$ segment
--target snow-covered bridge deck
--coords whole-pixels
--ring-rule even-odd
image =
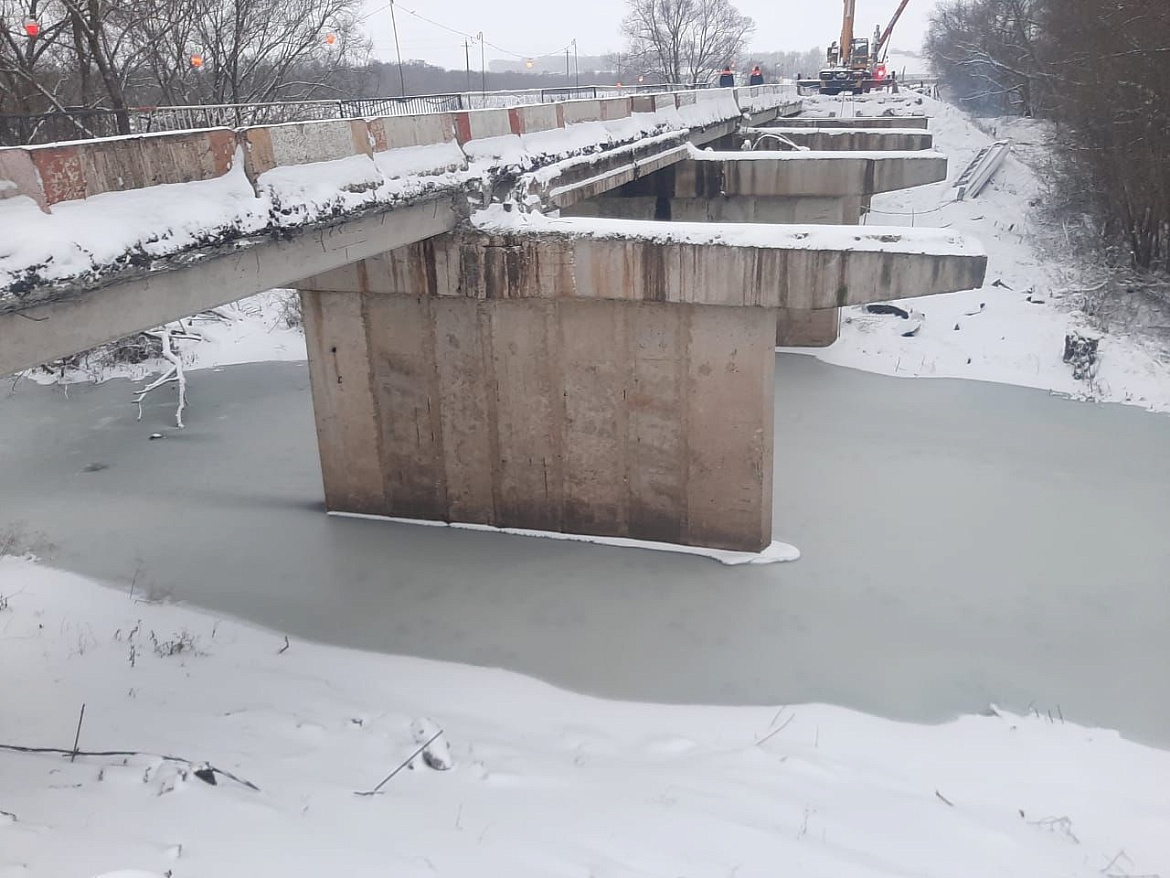
[[[0,149],[0,226],[5,232],[0,250],[0,313],[99,285],[131,268],[161,268],[164,258],[209,248],[244,249],[265,234],[289,235],[373,212],[392,210],[441,196],[461,196],[467,207],[507,195],[509,187],[522,177],[527,189],[514,195],[547,199],[561,207],[683,158],[686,143],[705,144],[731,133],[745,116],[765,119],[800,109],[779,85],[747,89],[698,91],[518,106],[514,108],[296,123],[236,129],[215,129]]]

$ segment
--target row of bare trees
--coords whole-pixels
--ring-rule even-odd
[[[0,113],[38,113],[84,108],[125,111],[128,107],[299,100],[345,92],[369,65],[369,42],[361,34],[363,0],[0,0]],[[628,46],[622,54],[621,75],[656,82],[704,84],[723,66],[743,60],[745,44],[756,25],[728,0],[627,0],[628,12],[621,29]],[[120,113],[119,130],[129,132],[125,112]]]
[[[314,97],[328,91],[330,79],[339,67],[363,59],[369,48],[359,29],[362,0],[0,0],[0,112],[35,113],[81,107],[121,111],[136,105],[253,102]],[[129,132],[124,113],[118,129]]]
[[[736,65],[755,26],[754,21],[742,13],[727,0],[628,0],[628,12],[621,29],[628,42],[626,55],[629,68],[657,80],[674,83],[703,84],[709,81],[714,73],[726,65]]]
[[[1093,216],[1106,245],[1120,245],[1139,268],[1170,272],[1170,3],[1161,0],[945,0],[933,18],[925,48],[945,83],[958,100],[977,110],[994,113],[1015,112],[1055,121],[1059,138],[1053,190],[1066,207]]]

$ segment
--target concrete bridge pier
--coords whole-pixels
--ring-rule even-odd
[[[489,276],[487,297],[466,297],[436,265],[433,245],[411,247],[303,282],[301,293],[327,506],[334,511],[623,537],[749,551],[760,551],[772,541],[773,321],[760,319],[759,308],[578,298],[500,298]]]
[[[632,538],[743,551],[762,551],[771,542],[775,314],[780,307],[813,312],[833,306],[883,298],[895,286],[903,296],[977,287],[987,261],[955,236],[911,232],[904,240],[860,232],[844,250],[836,230],[785,235],[766,230],[740,244],[717,243],[720,230],[704,224],[675,224],[668,241],[646,235],[644,225],[533,216],[522,222],[445,234],[300,281],[311,381],[327,505],[331,511]]]

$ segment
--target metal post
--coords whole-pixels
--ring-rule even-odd
[[[398,68],[400,77],[400,94],[405,97],[406,93],[403,68],[396,21],[395,7],[394,0],[390,0],[390,8],[396,51]]]
[[[465,49],[465,53],[467,92],[471,93],[471,78],[470,55],[470,43],[466,39],[464,45]]]
[[[575,39],[573,39],[572,44],[573,47],[574,61],[575,83],[578,88],[580,87],[580,81],[579,60],[577,44]]]
[[[481,48],[481,94],[486,96],[486,75],[485,44],[483,31],[477,33]]]
[[[566,47],[565,51],[566,59],[566,85],[569,85],[571,81],[570,75],[569,56],[569,47]]]

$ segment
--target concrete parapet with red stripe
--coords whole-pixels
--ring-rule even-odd
[[[509,135],[513,133],[509,109],[483,109],[458,112],[454,114],[456,135],[458,141],[461,145],[473,140]]]
[[[334,160],[356,155],[372,156],[373,148],[367,121],[362,119],[288,123],[279,125],[243,128],[238,131],[240,142],[245,148],[245,166],[249,179],[255,182],[264,172],[280,166],[298,165]]]
[[[449,113],[432,113],[413,116],[391,116],[371,118],[366,120],[375,153],[392,149],[428,145],[449,142],[456,140],[454,117]]]
[[[198,131],[169,133],[146,136],[137,135],[58,144],[0,149],[0,178],[15,183],[18,194],[29,196],[45,211],[58,202],[84,198],[103,193],[173,183],[182,183],[210,179],[224,174],[231,166],[236,147],[236,133],[229,129],[210,129]]]

